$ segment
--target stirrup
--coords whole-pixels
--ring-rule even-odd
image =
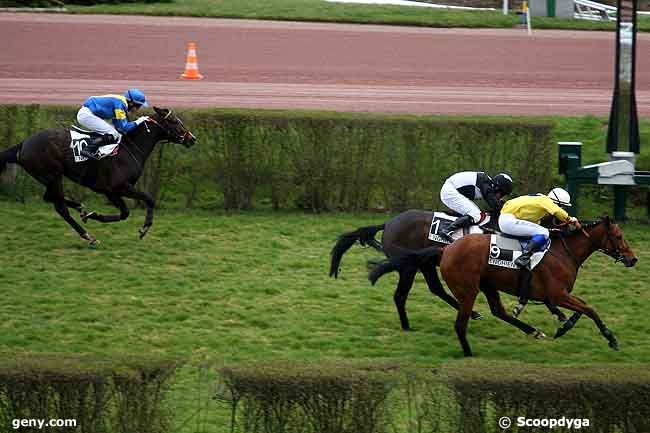
[[[85,157],[88,158],[97,160],[101,159],[99,149],[96,151],[92,153],[87,151],[84,148],[80,153],[80,155]]]
[[[439,235],[442,239],[452,243],[454,240],[451,235],[453,234],[453,231],[446,233],[440,233]]]
[[[528,267],[531,261],[532,255],[525,255],[523,254],[515,260],[514,263],[521,268],[523,268]]]

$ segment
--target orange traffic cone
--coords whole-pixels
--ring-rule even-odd
[[[187,45],[188,49],[187,53],[185,70],[181,77],[182,79],[193,80],[199,80],[205,78],[198,72],[198,67],[196,49],[196,43],[190,41]]]

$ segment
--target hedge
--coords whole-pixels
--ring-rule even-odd
[[[140,187],[154,193],[162,207],[223,207],[227,209],[248,209],[258,206],[291,209],[300,208],[313,211],[424,208],[439,207],[438,190],[446,177],[459,170],[484,170],[493,174],[502,171],[509,172],[515,180],[515,193],[520,194],[547,190],[552,178],[552,122],[543,121],[419,116],[402,116],[245,110],[179,110],[179,115],[198,137],[198,143],[192,150],[173,145],[160,145],[148,162]],[[15,144],[39,129],[70,123],[75,117],[74,107],[18,106],[0,106],[0,127],[4,133],[2,148]],[[22,201],[39,196],[43,191],[22,173],[15,184],[3,187],[4,193]],[[74,186],[66,187],[83,200],[90,192]]]
[[[551,431],[566,432],[582,429],[599,433],[637,433],[650,431],[650,373],[646,365],[596,365],[568,367],[480,360],[476,361],[459,361],[431,370],[382,361],[330,361],[317,363],[301,363],[281,361],[245,364],[221,369],[223,388],[215,397],[231,409],[231,431],[256,433],[295,432],[375,432],[398,431],[444,433],[495,433],[505,431],[498,425],[501,417],[509,417],[513,425],[506,431],[519,432],[548,431],[550,419],[556,419],[558,423]],[[523,417],[534,425],[518,425]]]
[[[67,354],[26,354],[22,355],[3,355],[0,361],[0,425],[11,427],[14,420],[39,419],[75,419],[76,427],[47,427],[37,431],[49,432],[110,433],[161,433],[169,431],[170,419],[166,404],[170,379],[181,363],[177,360],[151,359],[115,359],[103,361],[87,356]]]

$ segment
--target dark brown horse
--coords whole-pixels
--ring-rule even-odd
[[[363,246],[370,246],[389,257],[398,257],[410,252],[435,245],[442,247],[447,244],[430,241],[428,237],[434,212],[421,210],[409,210],[397,215],[382,225],[362,227],[354,231],[345,233],[339,236],[337,242],[331,251],[330,272],[331,277],[337,278],[342,258],[345,252],[357,242]],[[431,293],[441,298],[448,304],[457,310],[459,306],[457,300],[445,291],[434,267],[422,267],[420,268],[410,268],[399,271],[399,281],[394,293],[394,300],[402,329],[410,331],[411,329],[406,310],[406,302],[417,272],[421,272]],[[473,311],[470,316],[474,319],[482,318],[481,314]],[[379,231],[383,231],[381,243],[374,238]]]
[[[517,327],[527,334],[540,333],[535,328],[509,315],[500,300],[499,291],[517,296],[519,285],[517,271],[488,265],[490,235],[467,235],[444,249],[433,247],[384,262],[371,271],[370,279],[373,284],[382,275],[391,271],[427,267],[433,267],[433,263],[440,262],[441,275],[460,304],[455,324],[455,329],[466,357],[473,353],[466,338],[467,326],[476,297],[481,290],[486,297],[493,315]],[[601,320],[596,311],[571,293],[580,267],[594,251],[600,251],[629,267],[634,266],[638,260],[633,251],[625,240],[622,229],[606,216],[597,221],[583,225],[583,229],[555,238],[550,250],[533,272],[531,284],[531,299],[572,310],[577,313],[558,330],[556,338],[562,335],[573,326],[581,314],[585,314],[594,321],[612,349],[618,350],[618,343],[614,335]]]
[[[129,215],[129,210],[122,197],[133,198],[144,202],[147,210],[145,221],[139,232],[141,238],[145,236],[153,222],[154,199],[150,194],[136,190],[135,184],[143,172],[144,165],[158,142],[164,139],[190,147],[197,139],[171,110],[154,108],[155,114],[136,128],[129,136],[124,136],[117,155],[105,158],[99,161],[91,160],[80,163],[74,161],[73,151],[70,147],[71,135],[67,128],[49,129],[38,132],[12,148],[0,153],[0,173],[4,170],[7,163],[16,163],[47,188],[42,199],[53,204],[56,211],[83,239],[88,240],[91,245],[97,243],[96,238],[87,232],[69,213],[68,207],[76,209],[80,214],[84,222],[90,219],[105,223],[125,220]],[[87,212],[81,203],[65,198],[63,188],[63,176],[106,196],[110,202],[120,210],[120,215],[102,215],[95,212]]]

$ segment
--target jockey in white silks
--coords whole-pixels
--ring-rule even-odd
[[[457,173],[448,178],[442,186],[440,194],[441,201],[449,208],[462,215],[448,227],[447,232],[441,235],[451,241],[451,235],[455,230],[481,222],[483,215],[481,210],[473,201],[482,198],[488,205],[491,211],[495,216],[500,211],[502,204],[501,199],[512,192],[512,178],[507,174],[501,173],[492,178],[483,172],[466,171]]]

